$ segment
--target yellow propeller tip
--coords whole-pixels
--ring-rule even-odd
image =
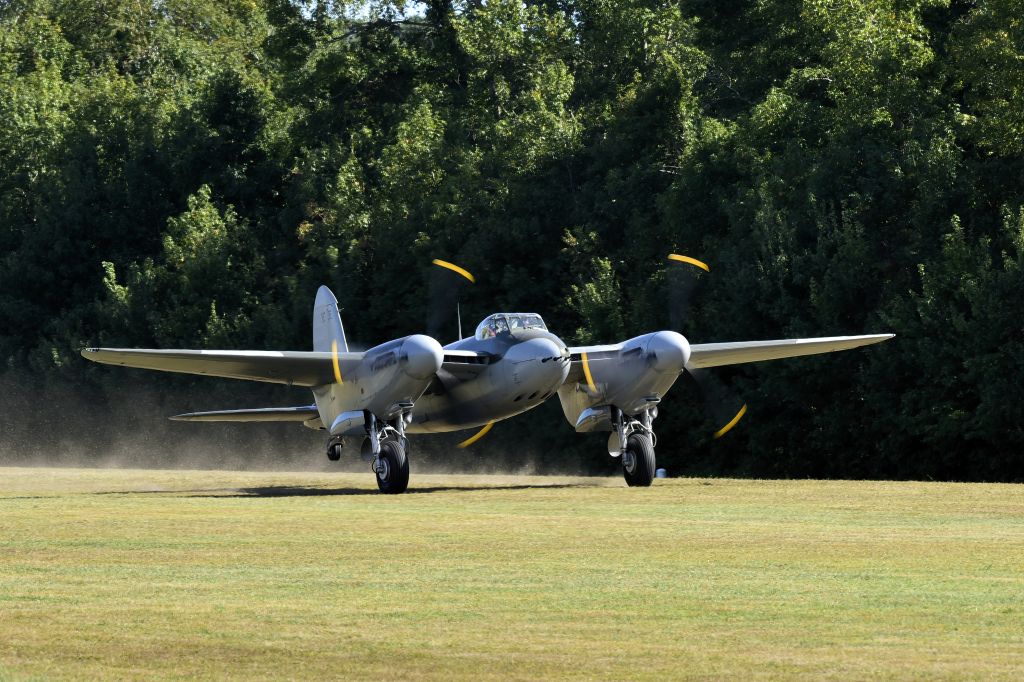
[[[340,369],[338,354],[338,340],[332,340],[332,360],[334,375],[337,384],[343,383],[342,375]]]
[[[736,425],[747,412],[747,406],[745,403],[733,418],[724,426],[713,434],[713,439],[719,439],[736,426]]]
[[[596,386],[591,373],[587,353],[583,352],[581,356],[582,365],[587,384],[591,391],[597,392]]]
[[[467,279],[472,283],[475,283],[475,277],[467,270],[450,262],[438,259],[433,259],[432,264],[448,269],[459,274]]]
[[[691,257],[677,254],[669,254],[667,259],[674,261],[691,264],[702,269],[707,272],[710,272],[709,266],[704,262]]]
[[[481,430],[469,438],[457,445],[458,448],[463,449],[468,447],[479,440],[490,431],[494,424],[492,420],[486,424]]]

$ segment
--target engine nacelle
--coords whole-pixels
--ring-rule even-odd
[[[588,355],[587,364],[593,387],[586,379],[562,386],[558,392],[566,419],[578,431],[608,431],[612,429],[610,406],[615,406],[628,416],[633,416],[656,405],[676,381],[690,357],[690,344],[682,335],[672,331],[659,331],[630,339],[614,350],[601,350]],[[582,356],[572,359],[583,364]],[[585,377],[586,372],[579,372],[580,377]]]
[[[369,412],[379,420],[389,421],[407,414],[414,403],[420,397],[442,365],[443,351],[439,343],[429,336],[412,335],[379,345],[367,351],[358,367],[348,372],[341,381],[314,388],[313,392],[323,423],[328,426],[332,436],[354,436],[366,433],[364,413]],[[344,409],[360,405],[360,410]]]

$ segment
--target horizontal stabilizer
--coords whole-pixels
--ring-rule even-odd
[[[316,405],[308,406],[259,408],[200,412],[182,414],[170,417],[171,420],[184,421],[211,422],[217,421],[240,422],[303,422],[320,417]]]
[[[347,352],[257,351],[126,349],[86,348],[81,352],[84,358],[98,363],[145,369],[312,387],[338,382],[338,375],[345,376],[359,365],[364,354]]]
[[[692,344],[690,357],[687,367],[694,369],[756,362],[846,350],[877,343],[893,338],[895,334],[877,334],[873,335],[829,337],[704,344]]]

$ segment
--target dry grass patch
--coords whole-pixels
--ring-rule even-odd
[[[0,678],[255,678],[308,677],[472,679],[730,677],[1021,679],[1024,674],[1024,502],[1020,486],[924,483],[706,480],[659,480],[652,489],[626,489],[619,479],[415,476],[412,495],[377,496],[371,476],[234,472],[0,469]]]

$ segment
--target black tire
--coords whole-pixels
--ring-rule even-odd
[[[651,485],[655,474],[655,453],[649,437],[641,434],[631,434],[627,440],[627,451],[623,455],[623,474],[628,487],[647,487]]]
[[[330,461],[340,461],[342,446],[339,444],[331,444],[327,449],[327,456]]]
[[[378,469],[376,475],[379,491],[385,494],[400,494],[407,490],[409,479],[409,465],[405,449],[399,441],[390,439],[381,442],[381,450],[378,460]],[[379,470],[383,469],[383,473]]]

